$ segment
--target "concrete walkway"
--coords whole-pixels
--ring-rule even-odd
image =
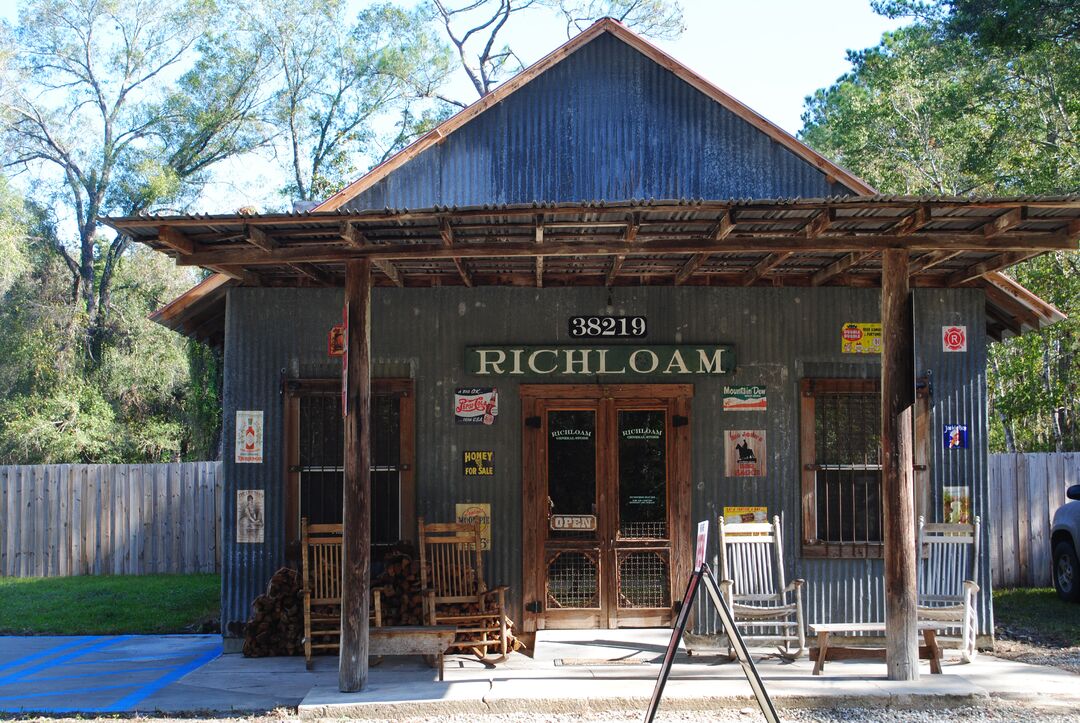
[[[314,671],[306,672],[302,658],[247,659],[237,655],[220,656],[220,640],[217,636],[0,638],[0,711],[60,713],[192,713],[265,712],[280,708],[296,709],[301,717],[397,718],[462,713],[563,712],[644,710],[653,688],[668,631],[590,631],[546,633],[533,659],[517,653],[493,668],[463,655],[447,658],[445,682],[437,682],[437,673],[415,658],[390,658],[371,668],[366,691],[348,696],[338,692],[336,658],[318,657]],[[820,678],[811,675],[812,664],[805,660],[790,663],[767,657],[757,664],[777,707],[880,706],[922,708],[984,703],[1000,699],[1075,707],[1080,701],[1080,676],[1055,669],[1006,661],[983,655],[969,666],[947,658],[943,675],[930,676],[927,664],[917,684],[885,681],[884,664],[871,662],[829,662]],[[713,710],[754,705],[740,665],[683,654],[678,658],[660,710]]]

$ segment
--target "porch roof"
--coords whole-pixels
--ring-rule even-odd
[[[882,250],[898,247],[909,250],[913,286],[950,288],[976,286],[987,289],[988,331],[996,339],[1064,319],[1062,313],[998,272],[1026,259],[1054,250],[1076,250],[1080,236],[1080,196],[958,197],[876,195],[810,199],[607,201],[292,213],[115,217],[102,219],[108,226],[176,259],[179,266],[200,266],[222,275],[200,284],[154,315],[157,322],[208,340],[219,335],[222,324],[214,321],[227,283],[251,286],[343,286],[345,260],[370,257],[377,271],[375,284],[408,287],[457,285],[574,286],[704,285],[709,286],[879,286]]]

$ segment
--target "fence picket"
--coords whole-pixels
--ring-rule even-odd
[[[196,462],[167,465],[70,465],[0,466],[0,577],[61,576],[88,574],[143,574],[153,572],[213,572],[219,569],[217,540],[221,526],[217,517],[221,464]]]

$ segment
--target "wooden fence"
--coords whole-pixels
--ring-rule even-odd
[[[212,572],[220,570],[220,462],[196,462],[172,464],[0,466],[0,576],[41,577],[77,575]]]
[[[992,454],[989,460],[989,541],[994,588],[1019,587],[1052,587],[1050,536],[1051,523],[1054,512],[1066,501],[1065,492],[1068,486],[1080,483],[1080,452],[1067,453]]]

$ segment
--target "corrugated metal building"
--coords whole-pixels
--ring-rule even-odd
[[[158,314],[158,320],[197,337],[223,341],[225,352],[223,630],[244,619],[274,570],[291,560],[299,517],[340,514],[340,410],[326,390],[305,396],[314,381],[339,378],[341,361],[327,354],[327,334],[342,318],[341,260],[387,243],[372,304],[372,377],[398,380],[375,454],[375,542],[416,539],[415,519],[451,521],[459,504],[490,504],[491,550],[485,554],[488,583],[510,585],[511,616],[528,628],[560,625],[667,624],[690,560],[690,521],[717,520],[728,506],[760,508],[782,520],[788,578],[805,578],[808,621],[876,621],[884,618],[876,431],[845,402],[808,427],[802,412],[807,380],[875,380],[881,372],[878,354],[844,352],[843,328],[880,321],[880,248],[911,248],[914,282],[915,371],[925,388],[919,509],[929,517],[986,515],[986,344],[995,336],[1054,321],[1056,312],[994,272],[1019,259],[1017,248],[1038,233],[1065,244],[1059,229],[1080,215],[1076,198],[1038,204],[1028,200],[898,199],[872,197],[873,190],[611,21],[603,21],[318,207],[300,216],[112,220],[121,229],[185,262],[225,272]],[[611,351],[624,346],[670,355],[670,347],[724,349],[736,363],[712,373],[646,371],[635,375],[589,373],[510,373],[512,355],[585,343]],[[588,518],[612,540],[589,533],[596,555],[523,548],[534,520],[562,514]],[[566,609],[635,608],[633,590],[556,591],[554,577],[603,588],[613,582],[595,568],[614,566],[665,589],[649,592],[654,616],[564,615]],[[648,326],[645,338],[583,339],[569,336],[574,317],[641,317]],[[499,411],[492,424],[455,423],[455,390],[496,387]],[[806,442],[862,453],[806,486]],[[252,409],[263,414],[261,462],[239,462],[237,420]],[[590,443],[560,458],[550,442],[530,441],[531,429],[575,431],[585,418]],[[604,401],[567,403],[580,389],[553,387],[546,398],[536,383],[590,385],[597,399],[632,399],[613,411],[617,433],[600,422]],[[233,522],[249,491],[262,492],[265,528],[255,542]],[[762,387],[765,409],[725,410],[726,387]],[[470,347],[485,347],[508,368],[484,377],[466,363]],[[992,634],[988,557],[982,558],[979,632]],[[608,513],[666,524],[650,537],[601,518]],[[655,384],[690,385],[685,407],[662,407]],[[463,452],[492,452],[492,475],[465,475]],[[991,227],[1017,236],[1001,249],[957,240],[961,233],[989,239]],[[586,452],[622,460],[583,474],[575,459]],[[592,509],[571,509],[572,486],[595,486]],[[943,328],[966,328],[966,352],[945,350]],[[950,449],[941,437],[947,425],[965,425],[965,443]],[[631,202],[642,199],[810,199],[806,201]],[[529,497],[527,481],[547,474],[548,500]],[[525,256],[524,244],[565,244],[550,256]],[[632,465],[655,484],[647,489],[616,471]],[[575,255],[570,244],[609,244],[608,251]],[[732,449],[750,439],[757,449],[750,464]],[[716,623],[705,613],[697,616],[697,633],[711,633]],[[620,547],[619,539],[650,539],[645,551]],[[685,447],[648,445],[679,433]],[[506,259],[480,247],[507,243]],[[650,423],[632,414],[667,409]],[[806,239],[837,238],[810,249]]]

